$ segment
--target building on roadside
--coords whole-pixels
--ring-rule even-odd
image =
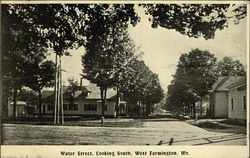
[[[210,93],[209,106],[209,112],[211,117],[216,118],[228,118],[228,94],[229,90],[227,87],[232,84],[242,79],[244,77],[238,76],[221,76],[223,77],[219,77],[217,81],[212,87],[212,92]]]
[[[246,124],[247,106],[249,106],[247,103],[246,86],[246,78],[243,78],[237,82],[233,83],[227,87],[229,89],[228,94],[228,118],[235,121]]]
[[[209,107],[209,99],[208,101],[209,96],[205,96],[202,100],[202,117],[207,116]],[[200,104],[201,106],[201,101],[197,101],[196,103],[195,101],[196,116],[196,117],[200,117],[200,112],[201,108]]]
[[[15,116],[17,117],[18,115],[19,117],[27,115],[27,108],[28,106],[26,102],[24,101],[17,101],[16,104],[16,112]],[[14,104],[15,103],[11,102],[8,104],[8,116],[14,116],[13,114]]]
[[[77,90],[72,98],[72,92],[69,87],[64,86],[63,89],[63,108],[64,114],[65,116],[69,115],[80,116],[85,116],[89,117],[96,116],[101,116],[102,110],[102,106],[100,94],[100,89],[96,86],[94,84],[90,84],[89,86],[82,87],[81,90]],[[54,91],[52,90],[47,90],[42,92],[42,113],[45,115],[53,115],[54,105]],[[106,99],[106,103],[104,107],[104,115],[110,117],[115,117],[116,115],[115,104],[116,106],[116,91],[112,89],[108,89],[107,92]],[[121,98],[119,102],[119,115],[126,115],[127,110],[126,109],[126,101],[124,101],[122,95]],[[73,98],[73,102],[71,99]]]

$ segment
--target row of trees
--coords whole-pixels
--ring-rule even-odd
[[[118,117],[119,111],[119,104],[121,93],[122,92],[127,100],[134,103],[135,106],[140,100],[146,107],[151,107],[154,103],[159,102],[163,95],[163,91],[160,86],[158,76],[151,71],[140,58],[142,53],[128,34],[128,21],[123,21],[116,17],[121,14],[119,13],[125,11],[115,5],[113,6],[109,6],[109,9],[104,12],[104,15],[109,16],[109,20],[102,23],[100,21],[92,22],[91,26],[87,30],[93,31],[91,34],[91,38],[87,40],[85,49],[87,53],[82,57],[83,71],[83,77],[94,83],[100,88],[102,103],[102,107],[105,106],[107,89],[112,88],[116,89],[117,94],[116,97],[116,112]],[[146,108],[146,113],[149,114],[151,108]],[[102,108],[102,117],[104,114],[104,108]],[[103,15],[97,15],[99,19]],[[138,21],[134,21],[132,24],[136,23]],[[97,26],[99,30],[96,30]]]
[[[196,112],[195,102],[200,101],[200,116],[202,116],[202,102],[212,90],[212,86],[217,80],[219,76],[244,76],[246,72],[243,65],[237,60],[234,61],[231,57],[224,57],[221,61],[217,62],[217,58],[214,55],[207,51],[203,51],[198,49],[195,49],[190,52],[182,54],[180,58],[178,63],[176,72],[173,79],[171,83],[168,87],[168,92],[166,102],[166,109],[177,112],[182,112],[188,115],[188,114],[194,117]]]
[[[99,54],[103,48],[96,48],[103,45],[107,49],[111,49],[106,46],[113,47],[116,39],[115,35],[119,27],[125,30],[129,24],[135,25],[139,22],[140,18],[135,11],[135,5],[133,4],[40,4],[3,4],[1,12],[2,19],[1,28],[2,54],[1,63],[3,82],[3,93],[7,96],[13,94],[14,106],[18,89],[23,86],[30,86],[31,84],[24,84],[24,80],[41,75],[30,75],[29,71],[35,66],[39,68],[46,59],[46,54],[49,48],[58,56],[69,55],[66,50],[77,48],[83,45],[90,52],[96,52],[91,50],[97,49]],[[153,28],[159,26],[168,29],[173,29],[185,35],[192,37],[203,37],[206,39],[213,38],[215,30],[226,28],[229,19],[234,19],[236,23],[246,15],[246,5],[230,5],[218,4],[214,5],[200,4],[182,4],[178,5],[172,4],[162,4],[160,5],[150,4],[139,5],[145,9],[145,13],[150,15],[150,19]],[[102,36],[109,36],[108,39],[113,41],[105,41],[112,44],[97,44]],[[232,10],[233,15],[226,14],[228,10]],[[29,64],[33,64],[32,68],[26,69]],[[43,86],[33,88],[39,91]],[[7,105],[6,103],[2,111],[6,111]],[[104,49],[105,55],[109,55],[108,51]],[[56,62],[56,68],[60,67]],[[120,87],[120,82],[117,83]]]

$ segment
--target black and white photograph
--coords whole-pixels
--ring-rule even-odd
[[[70,3],[42,1],[35,3],[28,1],[17,3],[9,1],[4,1],[1,5],[1,111],[1,146],[45,145],[68,146],[165,146],[227,146],[248,147],[248,122],[249,98],[248,93],[249,67],[249,30],[248,3],[243,1],[237,2],[216,2],[196,1],[192,3],[187,1],[177,2],[118,2],[74,2]],[[153,156],[166,155],[166,153],[140,151],[120,154],[133,157],[143,155]],[[90,156],[115,156],[119,153],[101,151],[90,153]],[[73,153],[61,152],[60,156],[67,156]]]

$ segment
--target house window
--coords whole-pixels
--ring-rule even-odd
[[[47,110],[51,111],[52,110],[53,110],[52,104],[48,104],[47,106]]]
[[[68,109],[69,110],[74,110],[72,111],[78,110],[78,104],[69,104]]]
[[[97,104],[84,104],[84,111],[97,111]]]
[[[243,110],[246,110],[246,96],[243,96]]]
[[[67,104],[63,104],[63,110],[66,110],[64,111],[68,110],[67,106],[68,108]]]
[[[234,107],[233,103],[234,105],[233,98],[231,98],[231,108],[233,111],[233,105]]]

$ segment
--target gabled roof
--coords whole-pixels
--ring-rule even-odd
[[[48,97],[53,95],[54,94],[54,90],[43,90],[42,93],[42,99],[48,98]]]
[[[237,82],[243,78],[242,76],[221,76],[223,77],[219,77],[216,83],[214,84],[212,88],[213,88],[213,92],[216,91],[227,91],[229,90],[228,87],[230,85],[236,82]]]
[[[233,89],[232,88],[245,86],[246,88],[246,78],[242,78],[240,79],[236,82],[233,83],[226,87],[229,89]]]
[[[95,85],[90,83],[88,86],[85,86],[80,89],[82,90],[77,90],[74,97],[80,99],[78,98],[93,99],[101,99],[100,90],[100,88]],[[45,100],[49,100],[53,98],[54,98],[54,90],[46,90],[42,91],[42,99]],[[107,90],[106,99],[111,99],[116,95],[116,91],[113,89],[109,89]],[[63,93],[70,92],[69,87],[67,86],[63,86]],[[89,92],[87,96],[86,93],[88,92]]]
[[[101,99],[100,90],[101,89],[94,84],[92,84],[90,83],[86,88],[88,89],[90,93],[89,94],[86,98],[87,99]],[[111,88],[107,90],[106,99],[110,99],[116,95],[116,91],[112,88]]]

